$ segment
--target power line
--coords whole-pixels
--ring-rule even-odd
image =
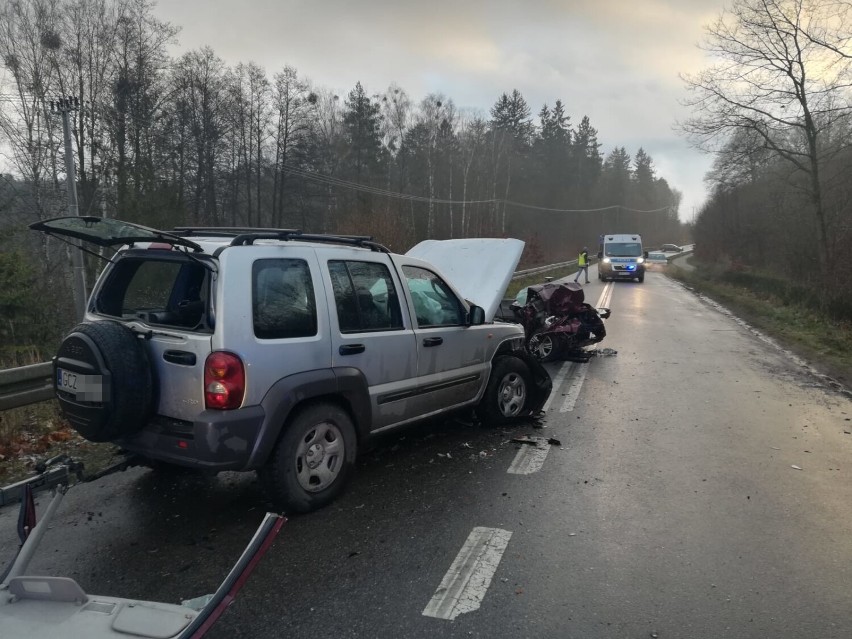
[[[295,175],[324,184],[396,199],[437,204],[465,205],[484,204],[502,204],[516,207],[549,212],[576,213],[582,213],[601,212],[609,210],[620,210],[637,213],[658,213],[670,210],[671,206],[648,210],[635,209],[620,205],[612,205],[604,207],[591,209],[568,209],[544,207],[502,199],[474,200],[452,200],[405,194],[345,180],[331,176],[301,169],[287,165],[283,165],[284,172]]]

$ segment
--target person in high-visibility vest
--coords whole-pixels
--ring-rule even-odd
[[[581,274],[585,274],[585,283],[590,284],[588,273],[589,261],[588,251],[587,247],[583,247],[582,251],[578,254],[578,271],[576,276],[574,282],[577,283]]]

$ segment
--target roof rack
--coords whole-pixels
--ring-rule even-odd
[[[248,227],[176,227],[172,232],[176,235],[183,236],[196,236],[231,237],[230,246],[251,245],[257,240],[299,241],[340,244],[367,248],[375,252],[390,253],[389,249],[381,244],[373,241],[373,236],[349,235],[319,234],[304,233],[298,229],[283,229]]]
[[[299,234],[303,231],[299,229],[283,229],[269,228],[247,227],[175,227],[173,233],[183,236],[213,236],[230,237],[243,234],[256,233],[284,233]]]

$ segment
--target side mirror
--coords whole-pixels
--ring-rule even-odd
[[[485,312],[483,308],[476,305],[472,305],[469,312],[468,319],[468,325],[481,325],[485,323]]]

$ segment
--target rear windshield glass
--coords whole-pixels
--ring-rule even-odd
[[[94,301],[94,312],[124,319],[139,319],[151,324],[170,326],[203,331],[211,328],[208,318],[210,271],[197,262],[184,259],[146,259],[126,258],[117,262],[110,272]]]

